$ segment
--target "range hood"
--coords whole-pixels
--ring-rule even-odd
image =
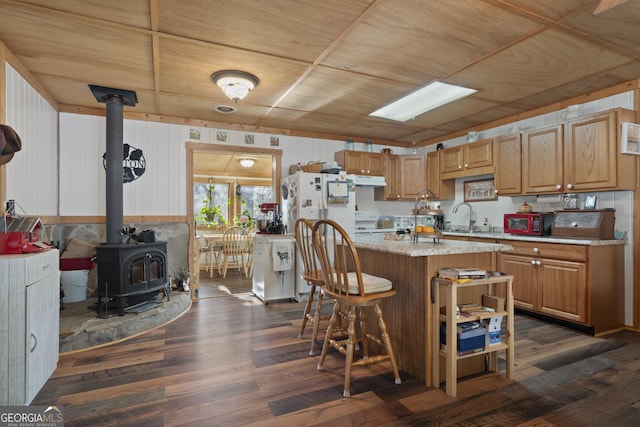
[[[384,176],[379,176],[359,175],[355,175],[354,182],[356,186],[365,186],[382,187],[386,186],[386,184]]]

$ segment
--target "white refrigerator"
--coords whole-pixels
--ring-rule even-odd
[[[332,219],[342,226],[350,236],[355,237],[355,192],[354,175],[348,175],[344,173],[336,174],[309,173],[300,171],[283,179],[282,193],[283,201],[283,221],[289,233],[295,233],[295,223],[298,218],[306,218],[314,222],[321,219]],[[298,274],[296,289],[299,298],[309,292],[309,286],[300,278],[300,274],[304,269],[298,253],[296,265]]]

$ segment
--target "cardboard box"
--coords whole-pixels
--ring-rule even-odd
[[[85,258],[92,258],[95,254],[95,246],[87,242],[77,239],[71,239],[68,244],[61,256],[61,258],[74,258],[78,259]]]
[[[501,331],[501,327],[503,316],[496,316],[486,321],[487,337],[487,342],[489,346],[499,344],[502,342]]]
[[[457,332],[457,340],[458,354],[463,355],[470,354],[484,350],[486,343],[486,327],[478,326],[463,332]],[[440,326],[440,342],[442,347],[446,349],[446,325],[443,321]],[[459,327],[464,325],[462,322]]]
[[[505,310],[505,298],[492,295],[482,295],[482,305],[485,307],[491,308],[499,312]]]

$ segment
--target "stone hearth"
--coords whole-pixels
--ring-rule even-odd
[[[64,353],[86,349],[91,347],[104,345],[136,335],[163,325],[178,317],[189,309],[191,303],[190,294],[186,292],[172,292],[170,302],[162,299],[163,303],[156,307],[139,313],[127,312],[122,316],[118,316],[116,308],[110,311],[112,317],[102,318],[96,316],[96,298],[89,298],[84,301],[64,304],[64,310],[60,310],[60,329],[59,352]]]

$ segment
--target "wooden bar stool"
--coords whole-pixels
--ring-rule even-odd
[[[296,242],[303,264],[304,271],[301,273],[301,277],[305,280],[310,287],[310,293],[303,313],[302,322],[298,338],[302,338],[308,321],[312,324],[312,330],[311,345],[309,354],[313,356],[318,354],[317,339],[320,321],[330,319],[330,315],[322,315],[321,312],[323,302],[322,293],[318,292],[314,313],[311,313],[316,289],[321,287],[323,283],[322,274],[319,263],[313,248],[313,223],[305,218],[299,218],[295,224],[295,234]]]
[[[381,300],[394,296],[395,292],[390,281],[384,278],[362,273],[357,251],[351,239],[344,229],[333,220],[318,220],[313,229],[313,246],[321,264],[323,283],[321,290],[323,295],[336,301],[317,367],[318,370],[324,370],[324,362],[330,345],[346,356],[345,379],[343,397],[350,397],[351,369],[353,365],[364,366],[389,360],[394,374],[396,385],[401,382],[392,346],[380,306]],[[368,332],[364,310],[372,308],[378,323],[379,337]],[[335,333],[339,331],[340,310],[348,312],[347,339],[337,339]],[[383,344],[386,354],[371,356],[368,351],[369,341],[376,344]],[[354,361],[354,349],[357,343],[362,343],[362,358]],[[356,319],[360,316],[360,335],[356,335]]]

